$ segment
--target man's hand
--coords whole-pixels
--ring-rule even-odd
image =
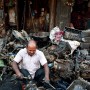
[[[14,60],[11,64],[12,67],[16,74],[18,78],[23,79],[24,76],[23,75],[20,71],[16,62]]]
[[[51,85],[49,80],[45,80],[44,85],[44,87],[48,89],[49,88],[53,89],[51,90],[56,90],[54,86]]]
[[[45,82],[49,84],[51,82],[49,80],[45,80]]]
[[[24,77],[22,73],[18,73],[16,74],[18,78],[23,79]]]

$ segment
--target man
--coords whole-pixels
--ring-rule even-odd
[[[45,76],[45,79],[48,83],[49,79],[49,70],[48,66],[47,61],[42,51],[39,51],[37,48],[36,42],[34,40],[30,40],[27,45],[26,48],[20,50],[17,54],[12,63],[12,67],[14,70],[16,74],[19,78],[23,78],[21,77],[26,76],[24,77],[28,76],[30,74],[32,78],[33,79],[38,82],[40,82]],[[39,65],[41,65],[45,68],[44,69],[39,67],[41,66]],[[21,66],[20,68],[18,65],[19,63]]]

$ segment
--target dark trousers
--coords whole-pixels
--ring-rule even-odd
[[[42,81],[45,76],[44,70],[45,69],[41,68],[39,69],[35,72],[35,76],[33,80],[34,81],[38,83],[42,82]],[[31,74],[25,69],[22,69],[20,70],[22,74],[26,77],[27,77]],[[28,83],[29,81],[28,80],[24,80],[24,83]]]

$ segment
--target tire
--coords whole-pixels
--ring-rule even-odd
[[[83,49],[90,49],[90,43],[87,43],[81,42],[80,46],[82,50]]]
[[[72,40],[81,41],[82,40],[81,35],[81,31],[79,30],[69,28],[65,28],[64,34],[63,38],[66,39]]]
[[[90,42],[90,37],[86,37],[82,38],[82,41],[88,43]]]
[[[89,37],[90,35],[90,30],[85,30],[81,32],[81,35],[84,39],[84,37]]]

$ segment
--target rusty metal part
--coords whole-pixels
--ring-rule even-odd
[[[66,78],[66,77],[70,77],[73,73],[73,70],[72,72],[74,65],[72,61],[73,60],[61,60],[57,59],[59,60],[54,61],[54,68],[60,72],[60,76]]]

